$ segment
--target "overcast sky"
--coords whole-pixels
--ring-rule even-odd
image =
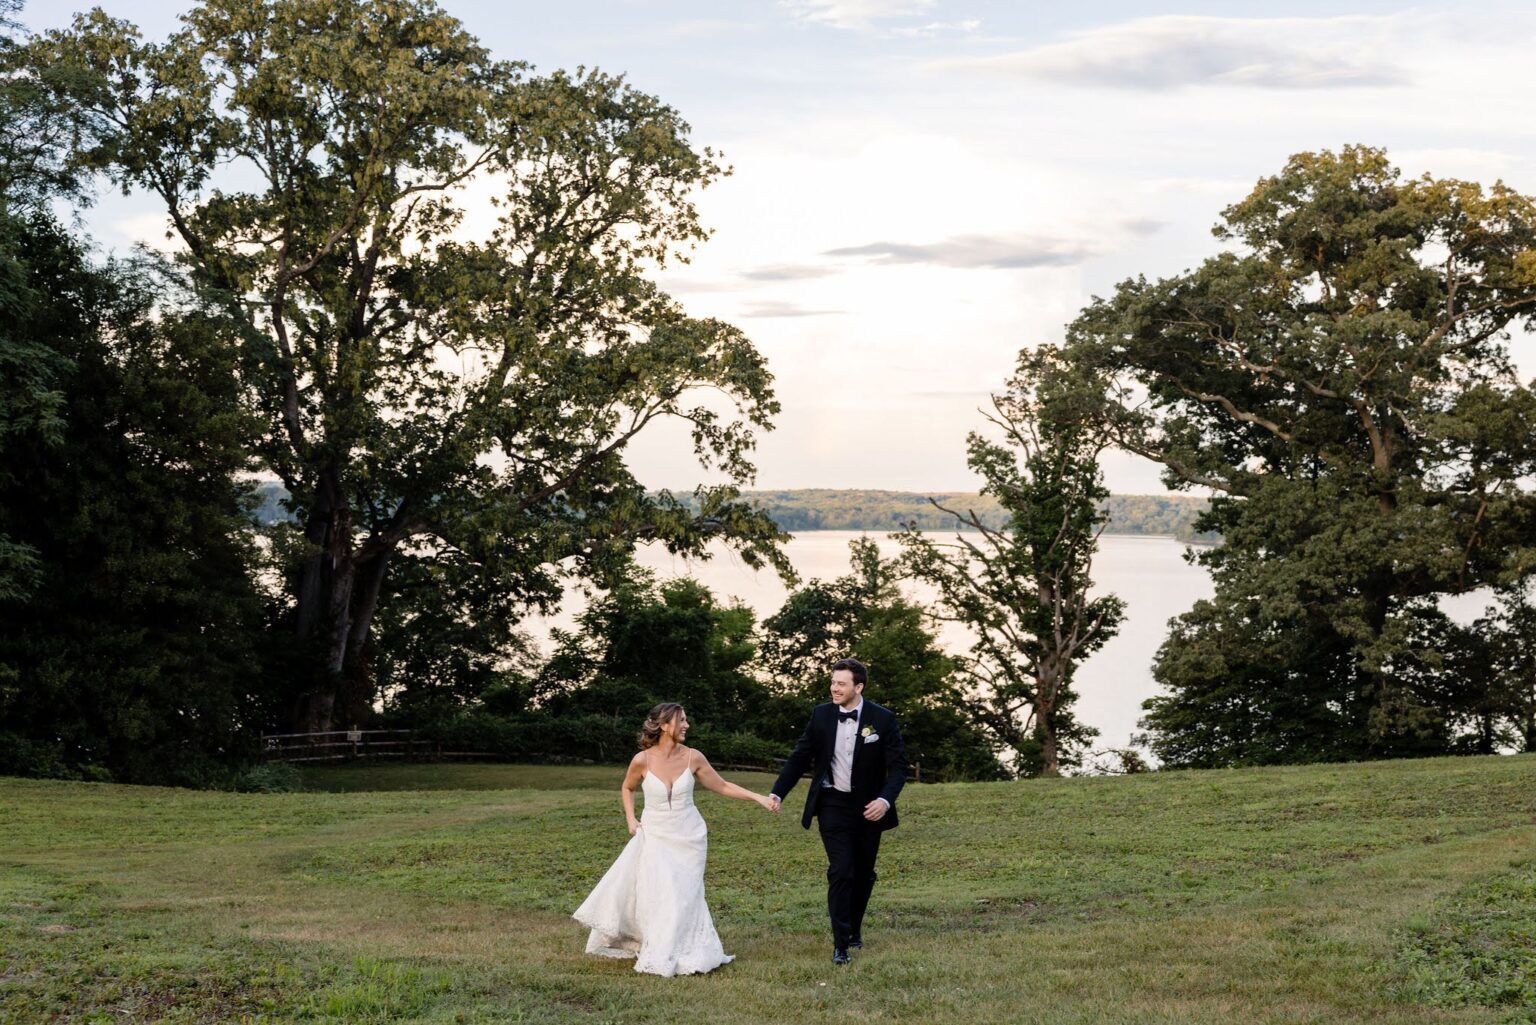
[[[960,489],[975,485],[964,465],[964,437],[1024,346],[1057,340],[1080,306],[1131,274],[1175,275],[1216,250],[1208,230],[1221,210],[1296,152],[1359,143],[1385,147],[1404,172],[1505,182],[1536,193],[1536,119],[1530,115],[1536,18],[1512,3],[1417,6],[1380,2],[1022,4],[939,0],[568,0],[564,3],[448,0],[442,4],[497,54],[548,69],[584,65],[618,73],[682,111],[698,144],[719,148],[736,172],[698,198],[713,239],[663,282],[695,314],[721,317],[743,327],[769,359],[784,410],[759,447],[759,486]],[[104,196],[87,223],[107,250],[160,237],[162,220],[147,201]],[[681,433],[663,433],[639,445],[633,463],[653,486],[689,487],[699,479]],[[185,2],[107,0],[104,8],[163,38]],[[1155,467],[1121,456],[1105,463],[1110,487],[1119,492],[1161,492]],[[69,4],[31,4],[23,20],[36,30],[66,23]],[[1536,374],[1529,341],[1520,363]]]

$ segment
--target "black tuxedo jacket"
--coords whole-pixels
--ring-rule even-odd
[[[860,735],[855,745],[851,776],[852,792],[862,806],[879,797],[888,801],[889,810],[874,826],[882,830],[895,828],[898,823],[896,800],[906,780],[908,765],[895,714],[865,699],[861,708],[858,726]],[[787,761],[771,792],[784,800],[808,768],[814,771],[801,824],[808,829],[825,785],[831,780],[833,748],[837,733],[837,706],[829,702],[815,707],[802,736]]]

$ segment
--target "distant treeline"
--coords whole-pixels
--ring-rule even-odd
[[[929,497],[960,513],[975,512],[984,525],[999,528],[1007,517],[992,497],[962,492],[922,493],[878,490],[803,489],[746,492],[746,497],[758,503],[782,529],[790,531],[835,530],[891,531],[913,522],[922,529],[943,530],[955,527],[956,518],[934,506]],[[1206,498],[1182,495],[1155,496],[1135,495],[1112,495],[1105,504],[1109,517],[1106,533],[1173,536],[1187,541],[1199,538],[1195,526],[1196,517],[1208,506]]]
[[[951,530],[956,520],[930,503],[930,497],[960,513],[975,511],[986,526],[1001,527],[1006,517],[993,497],[961,492],[926,493],[851,489],[748,490],[744,495],[764,509],[781,529],[792,532],[824,530],[892,531],[914,522],[923,530]],[[1215,535],[1200,535],[1195,528],[1196,517],[1208,506],[1206,498],[1186,495],[1112,495],[1105,504],[1110,518],[1105,532],[1116,534],[1172,536],[1186,541],[1215,540]],[[281,501],[287,496],[281,485],[271,481],[258,487],[255,517],[263,525],[276,522],[284,517]],[[689,504],[691,496],[685,494],[678,497]]]

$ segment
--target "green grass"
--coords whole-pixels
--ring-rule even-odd
[[[589,789],[617,790],[616,767],[591,765],[513,765],[486,763],[375,763],[358,762],[306,768],[301,776],[308,790],[340,792],[364,791],[544,789],[549,790]]]
[[[1445,1005],[1483,1005],[1508,1009],[1507,1022],[1536,1022],[1536,859],[1522,858],[1511,863],[1510,870],[1480,882],[1436,903],[1428,913],[1409,922],[1399,959],[1405,976],[1405,992],[1415,998]]]
[[[485,765],[395,765],[307,770],[303,794],[239,794],[0,779],[0,1023],[67,1022],[720,1022],[881,1022],[1412,1023],[1536,1022],[1536,755],[907,788],[901,828],[886,838],[865,949],[845,971],[828,964],[820,842],[798,826],[799,793],[778,819],[744,803],[700,797],[712,834],[707,890],[724,943],[739,960],[707,976],[662,980],[582,954],[583,931],[567,918],[625,842],[616,768]],[[727,774],[758,790],[767,777]]]

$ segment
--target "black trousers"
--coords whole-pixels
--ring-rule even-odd
[[[828,858],[828,910],[835,947],[843,947],[854,937],[862,937],[862,923],[877,875],[875,867],[882,831],[877,825],[862,818],[863,804],[854,795],[827,788],[820,793],[816,812],[820,833]]]

